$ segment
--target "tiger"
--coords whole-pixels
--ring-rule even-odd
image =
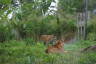
[[[64,48],[64,42],[60,40],[57,40],[55,45],[51,46],[47,46],[49,47],[44,51],[47,53],[61,53],[66,52],[66,50],[65,52],[63,46]]]
[[[56,40],[56,36],[52,35],[41,35],[40,38],[40,40],[44,42],[45,45],[52,44],[53,46]]]

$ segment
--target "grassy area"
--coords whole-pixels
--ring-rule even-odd
[[[87,52],[87,55],[85,51],[85,53],[81,53],[80,50],[90,45],[95,45],[95,42],[89,41],[82,41],[70,44],[65,44],[64,47],[65,50],[69,51],[68,53],[56,54],[46,54],[45,52],[46,46],[44,46],[42,42],[40,42],[42,43],[38,42],[34,44],[29,43],[28,45],[28,41],[17,41],[13,40],[8,42],[2,43],[0,43],[0,64],[96,64],[96,52]]]

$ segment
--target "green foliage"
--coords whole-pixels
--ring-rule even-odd
[[[95,64],[96,60],[95,62],[96,57],[96,53],[94,52],[81,53],[80,51],[80,47],[83,45],[83,46],[87,47],[86,44],[78,45],[76,43],[72,44],[68,44],[64,45],[65,50],[66,50],[70,51],[68,53],[58,54],[46,54],[45,52],[46,46],[43,45],[45,44],[38,42],[34,45],[30,44],[31,45],[26,45],[26,42],[28,41],[20,41],[12,40],[10,41],[9,41],[5,43],[0,43],[0,63],[3,64],[9,63],[9,64],[13,63],[11,64],[18,64],[16,63],[21,64],[34,64],[32,63],[41,64],[48,64],[46,63],[51,64],[78,64],[76,63],[81,64]],[[89,41],[88,41],[85,42],[89,43],[93,43]],[[86,43],[84,42],[86,41],[82,41],[81,43]]]
[[[88,37],[86,37],[90,40],[96,41],[96,21],[95,23],[96,17],[95,19],[96,16],[91,17],[93,18],[88,22],[87,33],[88,31]]]
[[[12,34],[10,34],[10,26],[2,24],[1,22],[0,25],[0,41],[2,42],[6,40],[9,40],[11,38]]]
[[[62,2],[61,0],[59,4],[62,10],[69,13],[73,13],[75,11],[82,11],[83,5],[83,0],[62,0]]]
[[[89,33],[87,39],[92,41],[96,41],[96,33],[92,32],[94,33]]]
[[[69,19],[69,20],[61,22],[61,27],[59,27],[63,30],[63,34],[65,31],[65,33],[70,32],[75,32],[74,28],[75,29],[76,29],[75,20],[73,20]]]
[[[83,12],[85,9],[85,0],[63,0],[59,2],[60,9],[64,12],[70,13],[79,12]],[[93,10],[95,7],[94,6],[96,3],[95,4],[96,0],[89,0],[87,1],[88,3],[88,10]]]
[[[89,52],[91,53],[86,53],[82,54],[80,60],[79,59],[79,64],[95,64],[96,62],[95,58],[96,60],[96,52]]]
[[[36,43],[33,38],[25,38],[24,41],[25,41],[27,45],[35,45]]]
[[[13,0],[0,0],[0,21],[0,42],[4,42],[5,43],[0,43],[0,64],[78,64],[76,63],[83,64],[95,64],[96,62],[95,60],[96,58],[95,52],[89,53],[88,51],[88,54],[84,53],[83,54],[79,52],[82,49],[80,48],[85,48],[92,45],[96,45],[96,41],[95,43],[96,37],[96,26],[95,17],[90,21],[93,21],[87,24],[89,24],[87,28],[88,32],[88,36],[87,38],[91,41],[81,41],[77,43],[67,44],[64,45],[64,49],[69,51],[68,53],[60,54],[46,54],[45,52],[46,46],[41,42],[36,42],[37,39],[38,41],[39,36],[43,34],[52,34],[57,35],[59,31],[60,32],[63,33],[60,35],[67,35],[69,31],[69,33],[75,33],[76,31],[76,21],[72,15],[67,13],[72,13],[77,11],[82,12],[80,11],[84,11],[84,5],[83,0],[60,0],[59,3],[58,9],[60,9],[56,12],[60,12],[58,14],[60,17],[59,18],[59,24],[56,16],[50,16],[50,15],[45,17],[45,16],[42,15],[45,14],[48,9],[48,8],[53,0],[19,0],[23,2],[21,2],[21,11],[18,11],[22,13],[15,13],[15,11],[18,9],[15,7],[14,7],[9,10],[10,7],[12,7],[12,3],[10,2]],[[96,1],[94,0],[90,0],[89,5],[89,10],[91,10],[95,7],[93,7]],[[13,16],[12,19],[9,20],[7,17],[11,12],[14,12]],[[18,41],[16,41],[16,38],[17,34],[20,37]],[[4,16],[4,12],[7,10],[8,11]],[[3,8],[1,7],[4,6]],[[11,40],[14,39],[15,39],[15,40]],[[62,17],[63,16],[65,17]],[[23,40],[20,40],[21,39]],[[60,15],[59,14],[60,13]]]
[[[32,14],[32,15],[36,14],[38,16],[42,16],[44,13],[45,15],[45,13],[48,9],[48,8],[50,5],[52,1],[53,0],[45,0],[47,1],[43,0],[39,0],[41,1],[35,0],[37,1],[30,0],[27,0],[23,1],[22,5],[23,3],[22,10],[23,8],[22,12],[24,13],[24,17],[26,14],[26,16]],[[26,12],[26,13],[25,14],[25,12]]]
[[[6,4],[4,5],[9,4],[10,4],[12,0],[0,0],[0,4]]]
[[[30,57],[34,57],[34,58],[31,59],[37,58],[36,57],[39,58],[41,56],[41,53],[40,52],[42,52],[42,49],[43,49],[44,45],[36,44],[34,47],[33,45],[28,45],[27,47],[26,44],[24,41],[21,41],[19,42],[19,41],[11,41],[4,44],[0,44],[0,63],[2,63],[2,64],[5,63],[6,64],[6,63],[12,63],[15,64],[15,63],[24,64],[24,63],[28,63],[29,60],[31,60],[30,63],[32,60],[30,59]],[[38,48],[39,48],[39,51]],[[35,57],[34,57],[35,56]],[[13,59],[14,58],[14,59]]]
[[[76,44],[76,45],[82,47],[80,48],[85,48],[89,46],[96,45],[96,41],[92,41],[88,40],[84,41],[85,40],[81,40],[81,41]]]
[[[7,11],[9,7],[9,5],[10,5],[12,0],[0,0],[0,16],[1,18],[1,14],[2,16],[6,9]]]

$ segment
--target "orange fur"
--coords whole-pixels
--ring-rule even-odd
[[[58,40],[55,45],[51,46],[48,46],[47,50],[46,48],[46,53],[60,53],[64,52],[64,47],[63,49],[64,43],[60,40]]]
[[[46,44],[50,43],[48,42],[54,39],[53,38],[56,36],[52,35],[41,35],[40,38],[40,40],[44,41],[45,45]]]

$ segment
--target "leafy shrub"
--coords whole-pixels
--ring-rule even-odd
[[[2,42],[6,40],[10,40],[12,36],[12,34],[10,34],[10,26],[2,24],[0,24],[0,42]]]
[[[95,58],[96,60],[96,52],[88,52],[90,53],[86,52],[88,53],[83,53],[80,58],[78,62],[80,64],[95,64],[96,62]]]
[[[0,64],[7,64],[5,63],[12,64],[35,64],[33,63],[38,64],[78,64],[76,63],[81,64],[95,64],[95,62],[96,56],[94,52],[90,53],[86,53],[88,54],[84,53],[82,54],[76,51],[75,48],[78,48],[78,50],[80,49],[77,47],[81,47],[74,44],[69,44],[71,45],[67,44],[65,45],[65,49],[69,49],[69,46],[70,48],[70,49],[73,48],[72,51],[70,50],[71,51],[67,53],[55,54],[46,54],[45,52],[46,46],[43,45],[45,44],[38,42],[36,44],[32,45],[33,44],[27,45],[26,44],[27,41],[20,41],[12,40],[10,41],[9,41],[5,43],[0,43]],[[86,42],[82,42],[81,44],[85,43]]]
[[[92,32],[94,33],[89,33],[87,39],[92,41],[96,41],[96,33]]]
[[[94,41],[95,40],[96,42],[96,23],[95,19],[96,21],[96,16],[94,16],[88,23],[87,30],[88,34],[88,38],[89,40],[93,40]]]
[[[28,38],[24,39],[24,40],[28,46],[29,45],[31,44],[32,45],[36,44],[36,43],[33,38]]]

